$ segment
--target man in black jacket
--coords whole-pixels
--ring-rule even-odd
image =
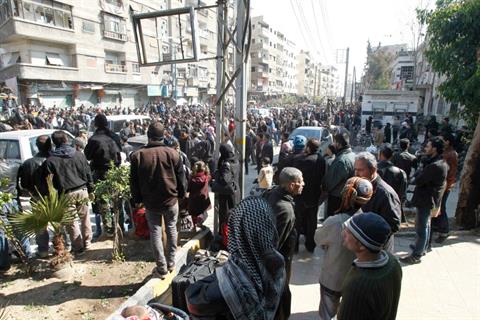
[[[421,257],[426,253],[429,236],[431,231],[430,224],[431,210],[440,210],[441,201],[446,185],[446,179],[448,170],[448,166],[442,157],[444,146],[444,141],[437,137],[428,141],[425,150],[426,158],[423,163],[424,167],[415,174],[413,183],[416,185],[411,203],[416,206],[417,210],[415,225],[415,233],[416,231],[415,243],[411,246],[413,250],[411,254],[399,260],[403,262],[409,264],[421,263]]]
[[[271,141],[271,137],[269,134],[265,133],[264,132],[262,140],[263,139],[259,154],[257,154],[257,173],[259,173],[261,168],[262,168],[261,159],[268,157],[268,158],[272,160],[273,158],[273,146]]]
[[[356,176],[368,179],[372,184],[374,192],[369,202],[368,202],[361,208],[365,212],[373,212],[383,217],[391,227],[392,235],[386,245],[385,248],[393,253],[394,238],[393,234],[399,230],[401,218],[401,204],[398,196],[395,190],[381,178],[377,171],[377,162],[374,155],[369,152],[361,152],[356,156],[354,165],[355,169],[355,176]]]
[[[111,132],[108,128],[108,122],[106,116],[103,114],[97,114],[94,120],[94,124],[97,129],[93,135],[88,141],[84,151],[85,156],[89,160],[94,182],[105,179],[105,175],[110,167],[110,163],[113,161],[114,165],[118,166],[121,162],[120,152],[122,147],[119,136]],[[111,212],[107,204],[101,200],[97,200],[93,205],[93,210],[96,215],[101,215],[103,225],[107,234],[113,234],[113,225]],[[101,228],[100,224],[97,224],[97,229],[96,236],[101,235]]]
[[[302,232],[305,236],[305,246],[308,251],[313,253],[316,245],[314,239],[317,223],[317,217],[318,205],[322,189],[322,181],[325,174],[326,164],[325,159],[319,155],[318,151],[320,147],[320,142],[316,139],[308,139],[304,152],[295,156],[292,161],[292,166],[298,169],[302,172],[305,182],[305,187],[302,193],[295,198],[295,208],[297,235],[297,240]],[[298,249],[298,240],[297,247]]]
[[[415,156],[408,151],[410,145],[410,141],[406,138],[400,140],[400,147],[401,151],[394,154],[391,161],[394,165],[403,170],[404,170],[407,176],[407,181],[409,181],[412,169],[416,167],[417,160]]]
[[[379,158],[378,169],[377,171],[384,181],[388,183],[396,192],[402,204],[405,200],[406,196],[407,180],[407,176],[405,171],[393,165],[391,161],[393,151],[390,145],[383,145],[380,149],[379,154]]]
[[[281,172],[279,176],[279,185],[266,193],[264,196],[272,207],[275,215],[277,234],[278,232],[278,250],[285,259],[286,277],[286,282],[280,303],[276,313],[275,319],[288,319],[290,315],[291,295],[289,288],[289,283],[291,272],[292,259],[297,239],[297,234],[295,226],[295,206],[293,197],[301,194],[303,189],[304,183],[301,171],[295,168],[289,167],[285,167]]]
[[[42,179],[41,167],[44,162],[49,156],[52,146],[50,136],[42,135],[36,138],[36,145],[39,151],[34,157],[28,159],[19,167],[17,175],[17,193],[18,197],[23,196],[30,197],[34,199],[38,198],[38,193],[42,194],[46,194],[45,182]],[[46,229],[42,232],[36,234],[36,242],[38,246],[38,256],[44,258],[48,256],[49,240],[48,232]]]
[[[77,151],[71,146],[67,144],[67,136],[65,132],[61,131],[55,131],[52,135],[52,140],[56,148],[42,165],[42,169],[45,179],[52,174],[53,187],[60,193],[64,193],[69,197],[75,198],[75,208],[80,219],[81,228],[77,219],[70,225],[66,227],[71,239],[74,253],[79,254],[83,252],[90,244],[92,237],[92,232],[88,210],[89,193],[93,193],[93,182],[91,172],[87,160],[82,152]]]

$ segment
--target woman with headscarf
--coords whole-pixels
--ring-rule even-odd
[[[321,227],[317,229],[315,236],[315,241],[317,245],[323,249],[325,253],[322,261],[320,273],[320,299],[319,314],[321,320],[330,319],[334,318],[337,313],[341,295],[341,290],[343,281],[353,262],[355,255],[342,245],[342,236],[341,234],[343,223],[355,214],[361,214],[361,207],[371,199],[373,192],[373,186],[368,180],[358,177],[352,177],[347,180],[342,192],[341,206],[336,214],[326,219]]]
[[[285,284],[285,275],[284,260],[282,256],[276,249],[276,245],[278,237],[274,221],[272,209],[265,199],[258,197],[248,197],[240,202],[236,208],[232,210],[228,223],[229,235],[228,243],[229,259],[223,266],[216,269],[215,273],[189,286],[186,292],[187,304],[192,319],[203,319],[268,320],[273,319]]]
[[[239,163],[235,155],[233,147],[228,143],[226,142],[221,144],[219,149],[220,155],[212,186],[212,190],[218,198],[219,204],[219,221],[221,233],[224,241],[224,245],[226,245],[226,227],[228,220],[229,211],[237,204],[240,199],[239,176]]]

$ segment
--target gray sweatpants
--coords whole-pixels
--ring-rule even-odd
[[[340,301],[341,296],[340,292],[337,292],[329,289],[320,284],[320,296],[319,315],[321,320],[330,320],[335,318],[337,313]]]
[[[157,271],[161,274],[166,274],[169,267],[173,267],[175,264],[175,255],[177,247],[177,228],[176,228],[178,216],[178,203],[162,211],[157,212],[146,209],[146,216],[150,232],[150,239],[154,257],[157,267]],[[167,240],[165,254],[164,253],[164,248],[162,240],[162,215],[165,222]]]

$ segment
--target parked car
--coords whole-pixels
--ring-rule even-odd
[[[121,130],[125,127],[125,123],[131,121],[139,125],[143,125],[145,123],[149,124],[152,120],[151,117],[143,115],[110,115],[106,117],[108,122],[108,126],[111,131],[117,134],[119,134]],[[90,129],[89,135],[92,135],[95,129],[92,121],[92,125]]]
[[[304,135],[307,139],[314,138],[320,141],[320,148],[319,152],[322,156],[329,145],[333,143],[333,137],[328,128],[323,127],[307,126],[302,126],[293,130],[289,136],[289,141],[293,144],[294,137],[298,135]]]
[[[45,135],[50,135],[57,130],[51,129],[34,129],[32,130],[24,130],[4,132],[0,132],[0,179],[9,178],[10,181],[9,192],[16,194],[16,189],[15,189],[18,167],[26,160],[32,157],[39,151],[36,145],[36,140],[38,136]],[[69,144],[73,143],[74,136],[68,132],[64,131],[67,135]]]
[[[127,142],[132,146],[134,151],[135,151],[146,145],[148,143],[148,139],[147,135],[139,135],[137,136],[136,136],[128,138]]]

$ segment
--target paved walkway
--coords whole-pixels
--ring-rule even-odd
[[[402,289],[398,312],[397,319],[430,319],[434,320],[445,319],[465,320],[464,319],[480,320],[480,234],[476,235],[451,236],[442,246],[434,245],[433,251],[424,256],[420,264],[402,267],[403,272]],[[317,247],[313,255],[309,253],[300,244],[300,252],[294,258],[291,283],[292,301],[292,313],[291,320],[301,320],[318,319],[319,289],[319,266],[321,262],[323,251]],[[413,237],[396,237],[395,241],[396,255],[402,257],[410,252],[408,245],[413,242]],[[458,199],[458,186],[452,190],[447,203],[447,211],[450,217],[453,217]],[[256,176],[255,166],[250,166],[249,174],[245,178],[245,191],[249,191]],[[323,216],[320,208],[319,217]],[[279,149],[275,148],[275,156]]]
[[[402,289],[397,319],[480,319],[480,236],[466,235],[450,237],[442,246],[434,246],[433,251],[429,253],[422,259],[422,263],[416,265],[402,266],[403,276]],[[318,280],[323,251],[317,247],[313,255],[309,253],[300,245],[300,253],[295,256],[291,281],[292,301],[292,320],[299,320],[318,319],[319,287]],[[396,256],[405,256],[409,251],[408,246],[414,238],[404,237],[397,237],[395,242]]]

